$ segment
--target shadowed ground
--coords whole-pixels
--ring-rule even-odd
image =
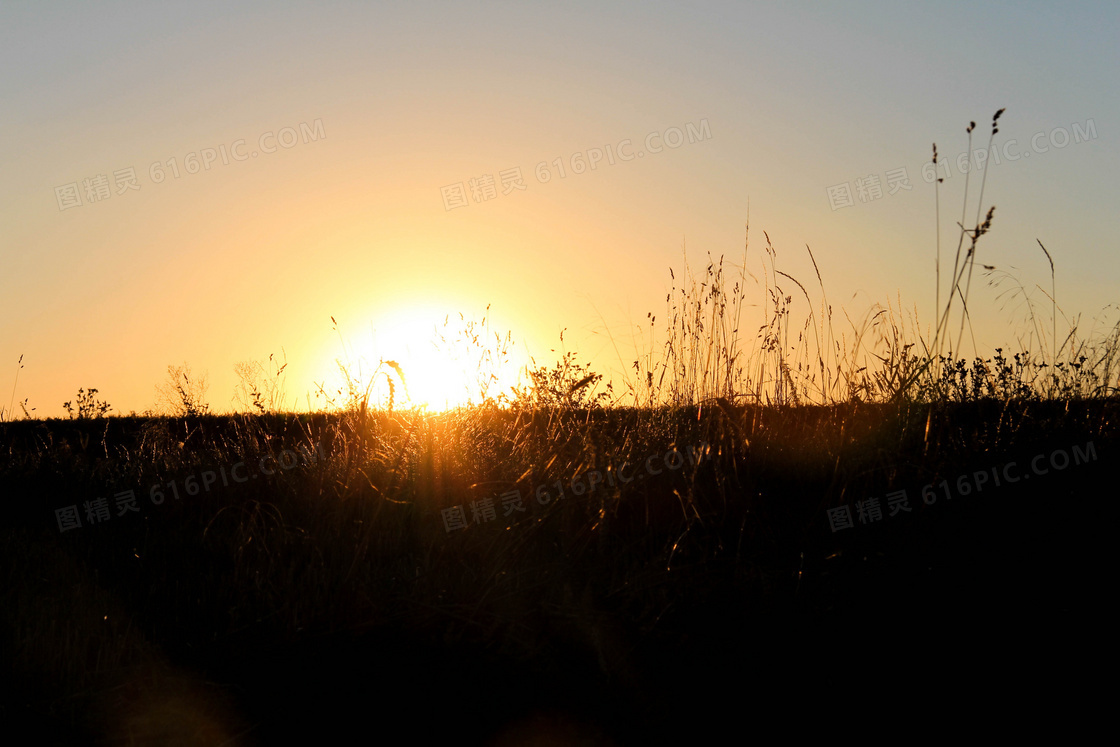
[[[829,729],[831,710],[906,715],[951,691],[965,703],[999,692],[1027,710],[1081,698],[1074,670],[1097,646],[1092,626],[1102,613],[1105,507],[1114,489],[1116,404],[1107,402],[764,409],[719,404],[683,412],[479,413],[421,421],[404,416],[15,423],[0,425],[4,515],[5,721],[49,726],[46,742],[275,744],[307,739],[333,741],[353,728],[470,743],[512,744],[549,733],[562,743],[646,744],[719,735],[719,725],[770,724],[791,731]],[[712,452],[698,463],[526,511],[523,516],[446,531],[439,509],[542,484],[704,442]],[[324,459],[155,505],[145,500],[150,485],[320,442]],[[53,510],[122,489],[135,486],[142,511],[60,533]],[[972,490],[923,502],[922,488],[969,474]],[[879,497],[883,518],[860,522],[856,501]],[[849,505],[854,526],[832,532],[827,511]],[[887,494],[906,489],[911,511],[889,515]],[[995,487],[992,469],[1021,478]],[[976,472],[993,476],[976,491]]]

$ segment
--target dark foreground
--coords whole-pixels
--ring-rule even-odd
[[[1094,700],[1082,671],[1102,655],[1101,618],[1112,589],[1106,569],[1118,453],[1116,402],[770,409],[705,408],[683,413],[476,414],[427,420],[392,417],[60,421],[0,424],[5,727],[40,744],[275,744],[362,741],[524,745],[546,733],[571,744],[707,743],[763,727],[791,737],[888,726],[901,738],[970,717],[1016,729],[1037,719],[1076,719]],[[464,529],[442,510],[462,505]],[[67,507],[74,505],[81,527],[66,527]],[[524,512],[501,501],[517,489]],[[136,512],[116,497],[133,490]],[[603,478],[589,493],[590,470]]]

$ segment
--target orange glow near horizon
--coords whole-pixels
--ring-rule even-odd
[[[483,327],[481,320],[472,320],[459,312],[444,311],[434,305],[398,304],[375,316],[366,335],[359,342],[347,343],[344,357],[332,356],[323,365],[334,369],[345,382],[340,366],[348,371],[349,378],[361,396],[368,392],[369,407],[386,408],[389,402],[391,380],[394,409],[419,408],[433,413],[478,403],[486,397],[496,397],[518,384],[518,374],[523,363],[512,342]]]
[[[526,362],[550,369],[569,351],[624,393],[651,332],[662,354],[685,263],[701,277],[709,261],[746,259],[749,323],[762,325],[780,286],[798,320],[834,307],[835,332],[850,344],[864,316],[890,301],[913,328],[927,331],[942,314],[959,226],[998,204],[991,231],[979,242],[976,276],[972,278],[962,356],[988,356],[996,347],[1054,351],[1081,314],[1081,332],[1109,330],[1120,258],[1114,231],[1118,153],[1113,34],[1120,10],[1036,10],[1010,21],[997,9],[815,7],[811,12],[781,4],[663,4],[644,14],[620,4],[420,7],[327,2],[313,6],[256,3],[230,12],[220,25],[193,4],[159,3],[109,9],[71,2],[64,13],[37,3],[0,3],[2,93],[0,209],[0,420],[64,417],[79,389],[96,389],[116,414],[157,412],[170,363],[207,378],[211,412],[244,408],[237,365],[285,359],[282,407],[335,409],[350,398],[341,363],[370,387],[370,401],[388,404],[389,359],[405,374],[392,404],[442,408],[481,398],[477,346],[451,342],[492,303],[485,349],[512,332],[510,355],[486,395],[509,394]],[[758,326],[741,325],[738,348],[753,356],[761,343]],[[963,74],[986,70],[986,84],[957,101]],[[976,53],[965,66],[938,41],[945,37]],[[1014,298],[993,284],[1005,275],[1023,291]],[[939,146],[939,180],[929,171],[932,141]],[[1002,107],[998,134],[990,134],[989,117]],[[448,320],[445,349],[431,336]]]

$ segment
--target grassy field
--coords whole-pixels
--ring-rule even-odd
[[[706,277],[683,276],[668,298],[665,343],[636,360],[626,406],[573,358],[536,372],[532,389],[445,414],[422,414],[371,400],[369,383],[355,381],[334,411],[304,415],[274,411],[260,387],[249,387],[250,412],[215,416],[184,386],[174,415],[112,417],[85,391],[67,420],[6,419],[1,423],[4,721],[30,727],[44,743],[268,744],[337,741],[352,731],[391,741],[449,739],[468,744],[658,744],[768,725],[803,734],[833,728],[832,712],[889,711],[916,730],[936,715],[914,713],[941,699],[1012,698],[1025,709],[1081,698],[1075,667],[1095,644],[1086,627],[1100,618],[1107,541],[1101,539],[1119,448],[1116,333],[1081,342],[1073,326],[1064,340],[1032,318],[1040,350],[966,360],[959,355],[976,241],[991,225],[991,215],[962,235],[944,313],[929,340],[899,324],[888,307],[837,335],[819,274],[820,298],[777,268],[772,245],[757,341],[743,332],[747,276],[725,280],[722,259],[709,264]],[[802,324],[792,321],[794,292],[803,294],[810,310]]]
[[[1085,541],[1104,518],[1101,494],[1117,454],[1116,401],[849,405],[823,407],[696,407],[678,411],[462,412],[444,417],[395,415],[23,422],[4,425],[4,630],[15,690],[4,697],[9,718],[54,725],[59,736],[175,732],[192,729],[267,744],[297,733],[311,738],[380,713],[405,718],[417,733],[480,739],[519,716],[554,710],[597,725],[617,743],[643,743],[670,729],[690,729],[686,714],[730,697],[726,676],[761,705],[811,672],[842,671],[850,687],[897,663],[896,678],[972,649],[953,648],[984,627],[1053,634],[1054,620],[1079,621],[1101,592],[1093,587],[1100,550]],[[54,510],[133,489],[139,510],[92,523],[61,531]],[[449,530],[441,509],[494,499],[496,519],[485,521],[466,510],[467,527]],[[571,478],[613,466],[621,478],[576,497]],[[317,460],[258,473],[262,456],[302,453]],[[240,464],[241,483],[216,480],[204,491],[201,474]],[[504,517],[499,495],[519,488],[526,511]],[[827,510],[850,505],[853,526],[833,530]],[[861,517],[855,503],[876,496],[882,518]],[[889,512],[887,495],[906,490],[908,511]],[[693,465],[684,444],[707,444]],[[192,474],[198,495],[186,495]]]

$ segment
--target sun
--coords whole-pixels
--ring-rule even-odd
[[[399,408],[417,407],[432,412],[440,412],[479,402],[487,395],[495,397],[508,375],[492,350],[487,353],[480,330],[458,312],[442,311],[435,307],[409,306],[394,309],[374,316],[365,343],[357,345],[359,378],[364,386],[370,386],[370,405],[384,408],[389,402],[391,381],[393,406]],[[494,335],[489,334],[490,348],[494,348]]]

